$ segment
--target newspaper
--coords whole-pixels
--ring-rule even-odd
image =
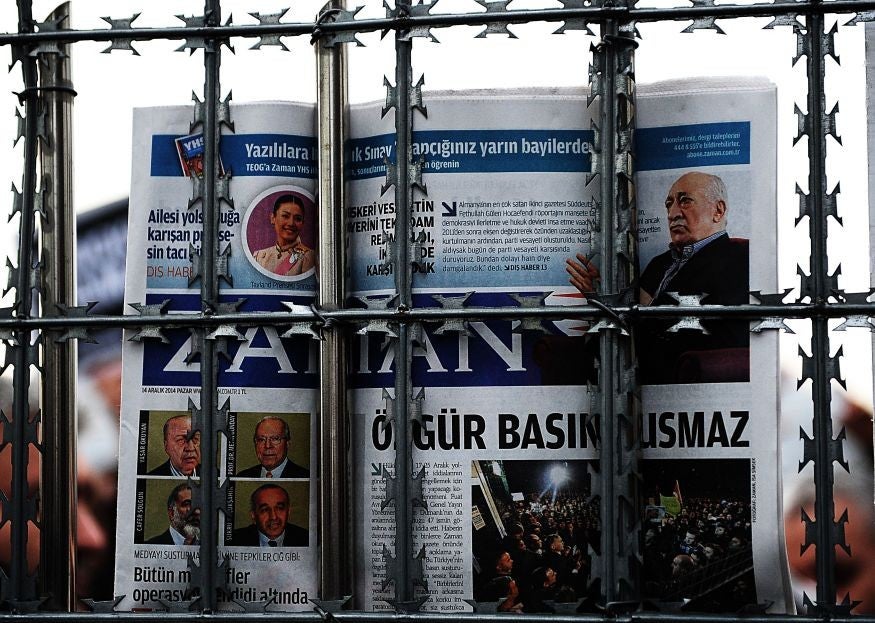
[[[549,612],[553,603],[592,596],[591,552],[600,546],[599,501],[590,495],[597,472],[598,424],[587,383],[595,381],[598,349],[584,321],[534,321],[515,333],[516,321],[469,322],[466,333],[457,325],[427,324],[412,357],[412,382],[424,423],[413,428],[415,471],[425,467],[423,489],[429,512],[416,511],[413,555],[425,546],[424,577],[429,597],[423,608],[447,612],[471,610],[465,599],[499,603],[499,611]],[[664,346],[662,362],[649,350],[641,359],[643,387],[643,470],[648,503],[643,515],[644,595],[694,609],[734,612],[748,604],[767,603],[772,613],[790,610],[778,482],[777,340],[772,334],[748,334],[748,323],[712,323],[705,339],[680,330]],[[426,195],[415,195],[411,213],[418,262],[413,275],[413,304],[422,307],[580,304],[582,294],[570,285],[565,261],[581,253],[594,263],[591,235],[599,219],[597,199],[584,181],[590,169],[591,119],[583,93],[560,90],[436,93],[426,96],[427,118],[417,117],[413,137],[414,160],[421,159]],[[728,236],[713,236],[711,250],[690,261],[690,268],[709,255],[722,272],[710,274],[711,283],[685,277],[679,294],[715,293],[714,278],[732,282],[718,304],[747,303],[749,290],[776,291],[774,87],[768,82],[699,80],[640,89],[637,178],[642,283],[653,276],[671,237],[693,223],[667,225],[666,195],[684,173],[697,172],[683,180],[727,187],[718,220],[729,223]],[[394,476],[391,428],[384,425],[394,383],[391,341],[378,334],[365,334],[354,349],[351,382],[356,428],[358,557],[357,606],[370,610],[390,607],[383,548],[393,551],[394,513],[381,505],[387,473]],[[394,224],[394,197],[382,194],[386,164],[395,159],[392,118],[381,119],[378,103],[351,110],[348,216],[352,295],[379,298],[393,294],[393,277],[384,257]],[[663,290],[664,267],[649,294],[663,305]],[[664,333],[650,322],[638,347],[657,348],[646,336]],[[673,192],[685,204],[697,188]],[[712,253],[728,243],[734,251]],[[739,263],[726,267],[724,254]]]
[[[243,328],[239,341],[229,339],[227,357],[219,357],[218,404],[229,407],[227,435],[223,435],[219,460],[219,481],[227,483],[227,514],[219,513],[219,555],[227,558],[223,579],[228,583],[217,598],[224,609],[231,602],[271,601],[271,610],[309,610],[308,598],[316,595],[315,413],[317,401],[318,372],[314,342],[305,337],[280,339],[281,327]],[[128,332],[124,343],[115,594],[125,596],[118,608],[131,609],[163,608],[162,603],[191,598],[189,557],[198,564],[200,510],[192,506],[192,488],[201,484],[200,431],[191,431],[189,404],[200,405],[200,367],[189,331],[164,330],[161,335]],[[219,245],[226,253],[233,286],[220,282],[220,300],[242,311],[288,311],[284,303],[311,304],[315,295],[316,204],[314,198],[316,168],[313,106],[285,103],[233,106],[234,133],[224,130],[221,146],[222,169],[233,175],[230,202],[221,201]],[[191,128],[192,106],[135,110],[125,300],[182,315],[201,310],[200,281],[190,284],[192,250],[200,247],[202,210],[191,201],[194,177],[203,175],[204,144],[198,128]]]

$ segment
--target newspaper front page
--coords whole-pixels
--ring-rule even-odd
[[[470,322],[467,333],[427,324],[412,361],[414,396],[421,387],[423,426],[414,425],[414,468],[425,467],[424,494],[430,510],[416,515],[413,554],[425,546],[426,609],[446,612],[471,610],[465,599],[500,603],[500,611],[550,612],[555,602],[575,602],[593,593],[590,554],[600,546],[599,501],[590,495],[597,470],[598,424],[587,383],[596,381],[597,348],[582,321],[540,321],[515,331],[516,322]],[[647,502],[643,517],[644,595],[696,610],[735,612],[748,604],[769,603],[771,612],[789,609],[777,475],[777,342],[773,335],[748,335],[748,323],[710,323],[709,337],[698,339],[688,331],[670,332],[666,343],[638,340],[643,396],[643,470]],[[412,283],[416,306],[562,305],[582,302],[565,273],[565,261],[579,253],[590,256],[591,235],[600,215],[592,187],[584,185],[590,167],[591,119],[582,93],[556,91],[436,93],[425,98],[429,118],[417,117],[413,137],[414,160],[421,157],[427,196],[415,196],[411,214],[414,238],[422,242]],[[766,82],[707,81],[642,88],[638,111],[638,199],[642,284],[656,304],[673,304],[669,293],[712,295],[701,303],[746,304],[749,290],[775,291],[775,89]],[[359,339],[350,378],[357,431],[359,558],[358,607],[387,609],[392,587],[385,585],[384,546],[393,551],[394,513],[382,508],[384,473],[393,471],[393,440],[384,422],[394,381],[391,341],[376,333]],[[352,294],[377,298],[393,294],[393,277],[383,258],[394,223],[394,198],[381,193],[386,162],[395,161],[392,119],[381,119],[379,104],[353,108],[348,217]],[[668,243],[693,223],[669,223],[668,193],[684,205],[704,187],[709,199],[725,206],[715,217],[728,233],[713,236],[670,287],[664,287]],[[663,335],[669,327],[650,324],[640,335]],[[702,279],[689,275],[710,256]]]
[[[281,339],[282,327],[243,328],[238,339],[228,340],[227,356],[219,356],[218,406],[228,406],[228,433],[220,444],[219,481],[228,483],[225,513],[220,513],[219,554],[228,558],[225,573],[227,588],[218,597],[224,609],[232,602],[270,601],[270,610],[309,610],[308,598],[316,595],[315,448],[314,416],[318,384],[317,349],[307,337]],[[129,609],[163,608],[163,602],[191,599],[189,558],[199,562],[200,510],[192,505],[192,488],[201,485],[200,431],[192,431],[189,404],[200,405],[200,365],[191,331],[164,330],[162,335],[136,340],[136,332],[128,330],[124,344],[115,594],[125,596],[119,607]],[[314,199],[316,168],[313,105],[280,103],[232,106],[235,133],[224,129],[220,155],[225,178],[233,174],[230,202],[222,201],[219,238],[233,286],[221,281],[220,301],[242,311],[287,311],[284,302],[310,305],[315,295],[317,205]],[[131,189],[125,302],[163,307],[170,315],[201,311],[200,281],[192,282],[191,251],[200,247],[202,210],[192,203],[193,179],[203,175],[203,136],[190,128],[193,107],[136,109],[134,120],[134,160]]]

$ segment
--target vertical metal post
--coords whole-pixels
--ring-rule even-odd
[[[814,477],[815,483],[817,605],[829,608],[835,604],[836,591],[834,567],[835,563],[835,540],[833,531],[835,511],[833,496],[833,470],[831,402],[830,343],[827,319],[819,314],[812,319],[812,353],[814,368],[812,395],[814,406],[813,433],[815,441]],[[825,160],[826,156],[824,127],[825,99],[824,61],[823,51],[824,16],[816,12],[807,16],[805,36],[809,44],[807,63],[808,78],[809,192],[815,206],[809,218],[809,231],[811,243],[810,273],[813,286],[811,302],[816,305],[825,304],[830,294],[827,251],[828,215],[824,209],[823,199],[827,193]]]
[[[40,503],[42,532],[40,575],[41,592],[50,596],[49,607],[56,610],[73,611],[75,607],[76,539],[76,444],[77,422],[76,399],[76,341],[54,341],[50,333],[44,336],[44,381],[41,388],[42,405],[43,447]],[[57,314],[59,306],[72,307],[76,305],[75,215],[73,201],[72,150],[72,114],[73,96],[68,44],[61,44],[61,54],[40,55],[40,82],[46,114],[48,142],[41,151],[41,170],[49,183],[44,196],[45,221],[41,230],[43,255],[42,278],[42,314],[47,315]],[[66,2],[55,9],[48,20],[70,20],[70,3]]]
[[[397,604],[413,601],[414,590],[409,562],[412,555],[412,539],[413,517],[409,482],[412,475],[411,429],[409,421],[411,337],[409,325],[403,323],[399,326],[395,360],[395,476],[396,480],[395,513],[396,536],[395,547],[395,597]],[[401,31],[396,31],[396,98],[395,116],[397,165],[395,183],[395,285],[400,309],[409,309],[412,304],[410,263],[408,259],[410,250],[410,207],[412,203],[412,186],[410,182],[409,168],[412,160],[412,119],[409,96],[412,79],[412,41],[403,39]]]
[[[27,554],[28,520],[37,520],[28,501],[28,454],[34,423],[30,421],[29,397],[31,366],[36,360],[35,353],[36,345],[31,345],[32,331],[24,329],[15,332],[13,385],[12,460],[11,505],[4,505],[4,517],[11,516],[11,550],[10,575],[5,587],[5,598],[13,603],[35,598],[35,589],[28,574],[28,558]],[[19,319],[31,317],[32,299],[31,289],[35,287],[33,271],[33,240],[35,229],[35,204],[37,189],[38,124],[41,112],[37,86],[37,62],[26,47],[15,49],[22,66],[24,90],[20,97],[25,112],[24,145],[24,167],[20,207],[18,267],[14,277],[16,315]],[[18,0],[19,33],[33,32],[34,25],[30,0]]]
[[[348,460],[349,426],[346,399],[347,345],[344,330],[336,325],[325,328],[320,348],[319,473],[320,596],[324,600],[338,600],[351,591],[349,518],[350,511],[348,483],[352,481]],[[344,225],[345,186],[343,153],[347,135],[347,73],[344,45],[326,47],[321,40],[317,45],[319,189],[319,271],[317,304],[323,310],[338,310],[345,304],[346,243]],[[344,0],[330,0],[322,10],[344,9]]]
[[[613,323],[600,333],[600,363],[598,405],[600,417],[600,474],[602,548],[598,571],[606,603],[635,598],[637,543],[637,492],[635,487],[637,466],[634,442],[637,438],[635,412],[633,363],[631,342],[620,325]],[[631,288],[635,271],[629,259],[636,257],[633,233],[636,227],[631,162],[631,135],[634,117],[633,38],[626,32],[630,28],[608,19],[602,26],[602,40],[596,50],[596,70],[601,72],[598,156],[600,183],[600,227],[595,241],[597,254],[602,258],[598,298],[603,305],[629,304],[634,294]]]
[[[199,329],[201,353],[201,420],[203,428],[201,436],[201,537],[199,562],[201,582],[200,595],[202,612],[211,612],[216,609],[218,525],[217,508],[220,500],[218,493],[218,445],[216,429],[217,395],[217,349],[214,341],[208,338],[206,329]],[[206,39],[204,47],[205,80],[204,91],[204,128],[205,160],[202,203],[203,215],[203,230],[200,259],[202,311],[206,314],[216,313],[219,309],[216,259],[218,252],[218,211],[216,203],[216,190],[219,135],[217,124],[217,107],[219,94],[220,40]],[[204,12],[207,25],[218,26],[221,22],[220,0],[206,0]]]

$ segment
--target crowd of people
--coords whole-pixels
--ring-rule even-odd
[[[709,572],[718,582],[733,574],[725,573],[727,561],[740,561],[733,571],[743,569],[746,555],[751,553],[751,520],[750,503],[730,499],[685,498],[681,512],[674,516],[649,507],[646,513],[643,538],[644,576],[644,595],[664,598],[676,595],[686,587],[689,592],[684,598],[694,597],[696,590],[703,591],[709,588],[707,582]],[[755,595],[736,595],[739,600],[755,599]],[[700,582],[698,589],[692,588],[694,579]]]
[[[586,594],[589,587],[590,571],[589,547],[598,550],[600,539],[598,501],[579,495],[540,496],[534,495],[524,501],[517,501],[503,513],[502,520],[507,534],[492,547],[480,562],[480,573],[475,575],[475,600],[483,602],[500,602],[497,610],[509,612],[553,612],[550,602],[576,602]]]

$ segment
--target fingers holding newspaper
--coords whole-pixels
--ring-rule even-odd
[[[600,280],[600,273],[598,268],[591,260],[581,253],[577,253],[576,258],[568,258],[566,261],[566,270],[570,277],[569,282],[580,291],[584,295],[595,292],[595,286]]]

